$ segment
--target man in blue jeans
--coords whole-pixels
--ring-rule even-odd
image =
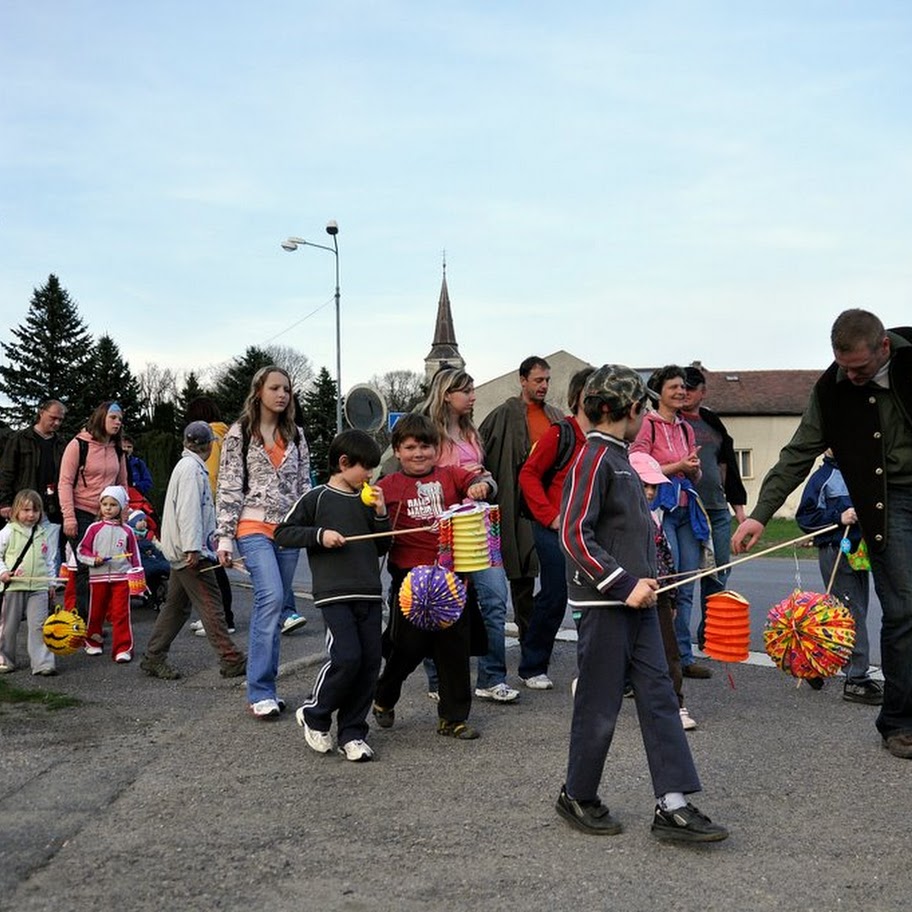
[[[731,514],[732,509],[739,524],[746,518],[745,508],[747,497],[741,478],[732,440],[723,423],[714,411],[702,405],[706,392],[706,378],[702,370],[693,365],[685,368],[686,397],[681,415],[693,429],[700,460],[702,474],[695,486],[709,518],[716,566],[723,566],[730,562]],[[700,601],[701,617],[697,633],[697,645],[703,649],[707,596],[725,590],[730,570],[726,569],[700,579],[701,596]]]
[[[842,472],[870,554],[874,582],[883,610],[881,638],[882,667],[885,680],[883,702],[876,724],[885,748],[896,757],[912,760],[912,326],[886,331],[878,317],[867,311],[852,308],[839,315],[830,332],[835,362],[820,376],[796,432],[764,480],[754,511],[738,528],[731,543],[736,554],[747,550],[758,540],[770,518],[808,474],[818,456],[830,447]]]

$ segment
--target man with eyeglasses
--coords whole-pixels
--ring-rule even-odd
[[[49,399],[39,405],[36,423],[31,427],[16,432],[9,438],[0,461],[0,517],[9,520],[13,498],[22,489],[38,490],[42,498],[48,543],[55,558],[55,568],[60,568],[60,535],[62,520],[57,491],[57,482],[61,460],[66,441],[58,432],[67,410],[59,400]]]

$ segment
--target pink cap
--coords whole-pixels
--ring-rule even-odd
[[[629,461],[632,467],[637,473],[643,483],[657,485],[669,482],[669,480],[662,472],[659,463],[651,456],[642,452],[634,452],[629,455]]]

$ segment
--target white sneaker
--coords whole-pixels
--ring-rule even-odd
[[[132,661],[132,653],[128,651],[122,651],[124,652],[117,653],[114,660],[117,663],[128,663]]]
[[[303,728],[306,742],[310,748],[319,753],[329,753],[332,749],[332,739],[329,733],[324,733],[309,727],[305,721],[303,707],[299,707],[295,714],[297,724]],[[348,742],[352,744],[357,742]]]
[[[343,745],[339,747],[339,753],[344,756],[347,760],[354,762],[367,762],[373,760],[374,753],[370,746],[363,740],[356,739],[347,742]]]
[[[439,691],[428,691],[427,696],[431,701],[436,703],[439,702]]]
[[[553,683],[549,677],[545,674],[540,674],[522,680],[526,687],[536,690],[548,690],[553,688]]]
[[[489,700],[502,703],[511,703],[517,700],[519,696],[519,691],[502,682],[488,688],[475,688],[475,696],[481,699]]]
[[[101,646],[91,644],[85,646],[84,651],[87,655],[97,656],[102,654],[103,650]]]
[[[294,613],[285,618],[284,622],[282,623],[281,632],[283,635],[287,635],[302,627],[307,623],[306,618],[296,613]]]
[[[697,723],[690,715],[686,707],[681,707],[679,711],[680,716],[683,728],[686,732],[697,728]]]
[[[189,628],[194,634],[199,635],[205,635],[202,622],[200,619],[193,621],[189,624]]]
[[[275,699],[268,698],[256,702],[249,705],[249,710],[256,718],[263,719],[278,716],[281,710],[279,704]]]
[[[572,696],[575,698],[576,688],[577,690],[578,677],[575,677],[571,682],[570,688]]]

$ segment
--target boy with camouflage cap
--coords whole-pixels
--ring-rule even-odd
[[[722,841],[729,834],[683,798],[701,787],[679,715],[678,704],[667,667],[656,608],[656,555],[652,521],[639,478],[628,462],[627,447],[639,431],[650,394],[638,372],[622,365],[605,364],[591,375],[582,393],[584,411],[593,428],[564,485],[560,542],[567,557],[569,605],[581,613],[578,647],[579,676],[574,701],[567,777],[555,810],[574,827],[590,834],[615,835],[623,828],[600,801],[597,792],[623,698],[626,677],[633,685],[638,716],[657,802],[651,832],[659,839],[692,842]]]

